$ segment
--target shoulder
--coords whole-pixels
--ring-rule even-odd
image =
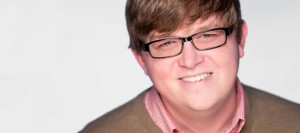
[[[300,132],[300,105],[291,101],[282,98],[264,91],[256,89],[252,87],[246,86],[244,85],[245,94],[246,98],[246,124],[247,126],[252,128],[252,132],[270,131],[274,131],[275,133],[280,132],[286,132],[287,130],[291,132]]]
[[[150,117],[145,107],[144,102],[144,98],[146,91],[144,91],[135,98],[121,106],[107,113],[93,121],[88,124],[80,133],[103,133],[101,132],[109,133],[124,132],[141,133],[145,133],[149,131],[155,130],[159,131]]]
[[[263,110],[270,110],[265,107],[268,107],[272,109],[276,108],[277,109],[291,109],[295,111],[300,111],[300,105],[298,104],[280,97],[264,91],[248,86],[244,85],[244,88],[247,100],[251,103],[252,106],[257,107],[262,107],[266,108]]]

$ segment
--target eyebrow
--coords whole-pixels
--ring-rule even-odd
[[[166,38],[177,38],[176,36],[172,36],[172,35],[174,32],[169,33],[167,32],[161,32],[161,33],[153,31],[155,32],[151,33],[150,34],[149,41],[153,41]],[[223,24],[218,23],[214,22],[212,22],[206,25],[200,26],[199,25],[196,29],[197,32],[194,33],[196,33],[210,29],[222,27],[221,25],[225,25]],[[185,35],[188,36],[190,35]]]
[[[216,28],[220,28],[224,26],[225,25],[214,21],[213,22],[209,22],[209,24],[201,26],[198,26],[196,31],[199,32],[207,30]]]

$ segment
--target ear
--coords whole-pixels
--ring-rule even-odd
[[[246,23],[243,19],[242,21],[241,30],[242,30],[242,34],[241,39],[239,43],[239,56],[241,59],[244,55],[244,50],[247,36],[248,32],[248,28]]]
[[[142,69],[143,69],[144,73],[148,76],[147,68],[145,63],[145,59],[143,58],[146,58],[141,55],[143,54],[138,54],[135,50],[131,49],[132,52],[135,57],[135,58],[139,64]]]

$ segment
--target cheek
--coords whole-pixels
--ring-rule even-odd
[[[167,80],[168,78],[172,77],[173,71],[172,73],[175,63],[167,59],[155,59],[148,62],[147,61],[146,66],[147,72],[150,78],[154,83],[163,82]]]
[[[220,47],[220,49],[215,49],[214,55],[211,57],[214,62],[214,63],[218,68],[219,70],[223,71],[223,72],[228,74],[229,73],[236,74],[238,68],[240,55],[240,51],[237,45],[239,44],[229,44],[228,46],[224,45],[224,47]]]

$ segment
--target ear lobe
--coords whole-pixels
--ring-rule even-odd
[[[242,22],[241,29],[242,27],[241,31],[242,29],[242,34],[241,39],[239,43],[239,55],[241,59],[244,55],[244,51],[246,40],[248,33],[248,28],[246,23],[243,19]]]
[[[132,52],[135,57],[135,58],[140,66],[143,70],[146,75],[148,76],[148,72],[147,71],[145,62],[144,57],[140,54],[138,54],[135,50],[131,49]]]

